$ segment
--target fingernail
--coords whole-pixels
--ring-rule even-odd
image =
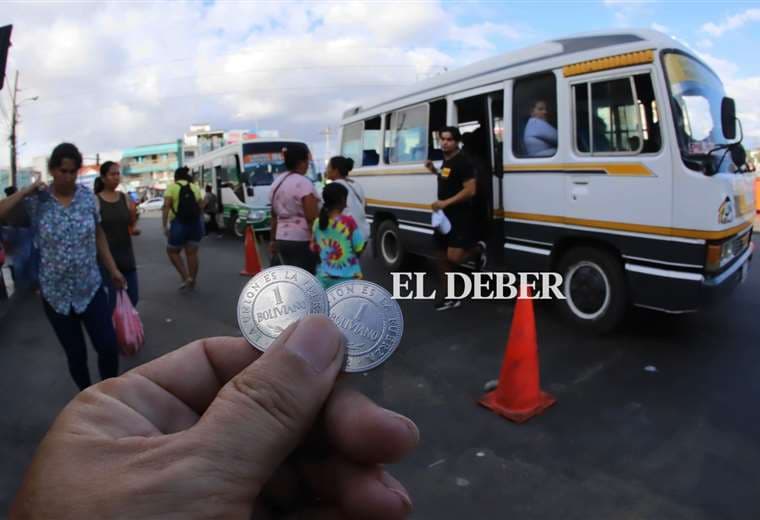
[[[333,322],[327,316],[307,316],[300,321],[295,329],[286,340],[284,347],[291,352],[297,355],[306,361],[316,373],[322,373],[332,364],[341,349],[344,340],[343,336]]]
[[[420,435],[419,429],[416,425],[412,420],[405,416],[388,409],[383,409],[387,414],[395,420],[403,424],[403,425],[414,437],[416,441],[419,441]]]
[[[383,472],[381,476],[381,481],[386,487],[389,490],[395,494],[400,498],[407,513],[411,512],[413,508],[411,500],[408,494],[401,483],[396,479],[386,472]]]

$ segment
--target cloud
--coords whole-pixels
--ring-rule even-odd
[[[669,28],[668,27],[655,22],[654,22],[650,25],[651,29],[667,34],[671,32]]]
[[[711,22],[703,24],[702,29],[704,31],[715,37],[720,37],[726,32],[741,27],[746,24],[752,22],[760,21],[760,8],[752,8],[738,14],[728,17],[718,24]]]
[[[519,39],[523,30],[482,17],[452,17],[442,2],[210,2],[178,1],[168,4],[163,2],[46,4],[20,3],[3,4],[3,15],[14,23],[11,68],[19,67],[23,95],[41,98],[22,107],[22,122],[18,130],[20,138],[28,142],[24,158],[47,154],[53,144],[65,140],[75,142],[87,154],[180,138],[193,122],[207,122],[216,128],[273,128],[288,136],[321,142],[319,130],[329,125],[335,129],[345,109],[437,73],[466,64],[473,56],[493,54],[495,44]],[[7,164],[7,154],[1,154],[0,164]]]

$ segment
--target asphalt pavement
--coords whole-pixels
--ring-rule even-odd
[[[756,374],[760,365],[760,267],[756,256],[748,281],[720,306],[692,315],[671,316],[643,310],[633,311],[620,332],[601,338],[583,335],[564,323],[549,303],[536,305],[542,386],[557,397],[559,403],[524,425],[513,424],[476,405],[486,381],[497,378],[514,306],[507,302],[473,301],[447,313],[436,313],[428,301],[400,301],[407,326],[401,346],[386,364],[368,373],[347,376],[350,382],[384,406],[414,418],[423,435],[418,450],[391,470],[409,489],[416,508],[412,518],[441,520],[469,518],[570,519],[760,519],[760,502],[757,495],[760,456],[760,380]],[[30,294],[16,301],[0,321],[0,493],[0,511],[5,512],[37,445],[58,412],[77,392],[68,374],[64,354],[44,316],[38,297]],[[148,342],[136,358],[122,359],[122,370],[148,361],[200,337],[239,334],[235,316],[236,300],[246,279],[238,274],[243,265],[243,242],[230,237],[204,239],[197,291],[179,292],[179,280],[166,257],[157,218],[143,218],[143,234],[135,239],[139,268],[141,300],[139,306]],[[391,289],[390,275],[368,254],[362,261],[366,277]],[[91,374],[95,374],[94,351],[90,351]],[[416,262],[412,269],[426,269],[425,262]]]

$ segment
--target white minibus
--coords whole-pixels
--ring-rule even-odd
[[[426,159],[441,159],[436,130],[446,125],[457,126],[463,134],[462,147],[476,165],[478,234],[488,242],[490,269],[515,271],[558,271],[564,276],[562,311],[579,324],[599,331],[615,328],[630,304],[675,313],[689,312],[733,289],[746,278],[752,252],[752,226],[755,204],[733,101],[726,97],[720,78],[696,54],[675,40],[652,30],[629,30],[559,38],[447,72],[372,103],[346,110],[342,122],[341,153],[354,159],[357,166],[351,176],[363,185],[372,222],[374,250],[390,270],[398,269],[407,253],[433,255],[431,204],[436,198],[436,177],[423,167]]]

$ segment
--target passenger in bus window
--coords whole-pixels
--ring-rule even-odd
[[[533,105],[531,116],[526,125],[523,139],[526,152],[528,157],[549,157],[555,155],[557,147],[558,135],[556,128],[548,121],[549,110],[546,100],[536,100]]]
[[[432,203],[433,211],[442,210],[452,225],[450,231],[445,236],[437,232],[434,237],[440,249],[439,264],[439,276],[442,285],[444,283],[445,273],[452,270],[455,265],[462,265],[469,260],[474,260],[478,268],[482,269],[486,263],[486,246],[484,241],[477,241],[474,228],[473,200],[477,192],[475,174],[475,167],[470,159],[458,148],[462,137],[457,127],[445,127],[439,131],[440,144],[444,157],[440,170],[436,169],[431,160],[426,161],[425,166],[437,176],[438,200]],[[447,300],[441,299],[435,303],[436,310],[447,310],[461,306],[461,300]]]

